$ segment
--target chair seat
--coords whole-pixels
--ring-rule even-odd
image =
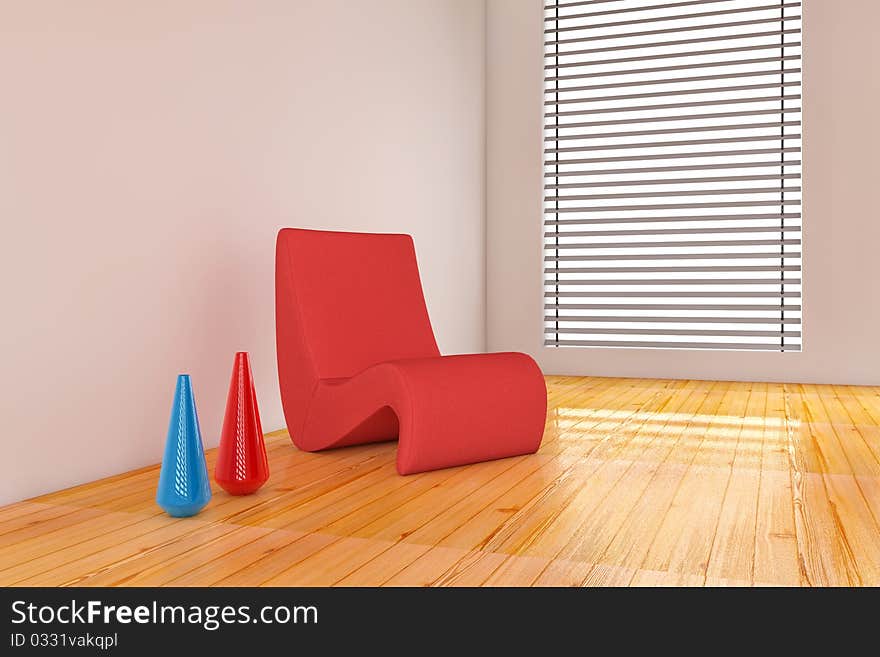
[[[399,439],[397,468],[401,475],[534,452],[540,444],[546,413],[546,390],[542,374],[532,358],[522,353],[492,353],[395,360],[373,366],[352,377],[321,380],[316,388],[307,416],[304,431],[292,439],[299,448],[311,451],[362,443]]]

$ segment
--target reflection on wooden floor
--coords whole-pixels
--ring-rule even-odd
[[[385,443],[313,455],[296,450],[282,431],[267,436],[272,477],[255,496],[234,498],[215,487],[212,503],[194,519],[169,519],[153,503],[159,468],[149,467],[0,509],[0,585],[677,585],[880,585],[880,387],[864,387],[565,377],[548,377],[550,408],[543,445],[539,454],[400,478],[394,470],[395,444]]]

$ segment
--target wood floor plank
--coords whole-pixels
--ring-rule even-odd
[[[84,542],[62,552],[63,563],[58,563],[57,553],[28,561],[0,574],[0,582],[22,586],[59,586],[79,577],[88,577],[115,563],[125,560],[142,552],[154,549],[170,541],[183,536],[206,524],[193,518],[171,520],[163,517],[156,517],[137,526],[132,526]]]
[[[512,466],[484,483],[474,494],[465,497],[413,531],[402,537],[405,541],[432,545],[441,541],[493,503],[520,484],[525,478],[530,476],[544,466],[555,462],[552,456],[536,455],[527,457],[518,458]]]
[[[788,429],[786,421],[782,385],[770,384],[766,386],[761,464],[755,532],[753,584],[757,586],[796,586],[802,583],[799,564],[791,474],[788,459]]]
[[[553,481],[551,486],[545,488],[505,522],[506,526],[493,533],[488,540],[479,545],[484,554],[492,554],[492,550],[523,552],[536,544],[549,527],[553,526],[560,513],[559,509],[565,510],[576,505],[571,503],[572,496],[578,494],[570,487],[581,488],[588,486],[589,476],[606,464],[600,459],[593,463],[589,456],[580,458]],[[603,431],[608,422],[608,416],[604,414],[591,423],[574,425],[580,430],[598,430],[603,439],[595,446],[601,451],[606,448],[615,449],[628,442],[614,440],[614,432]],[[625,411],[619,418],[629,418],[650,404],[651,400],[664,396],[662,389],[646,396],[642,392],[630,399]],[[460,579],[471,578],[470,568],[482,569],[486,558],[455,564],[449,569]],[[514,580],[521,585],[529,584],[520,575]],[[627,425],[625,421],[615,427],[623,431]],[[511,550],[513,542],[519,540],[518,548]],[[511,562],[501,567],[505,570],[515,562]],[[562,506],[557,506],[555,500],[561,500]]]
[[[550,561],[546,567],[535,579],[532,583],[533,586],[550,587],[579,587],[583,585],[593,586],[595,582],[586,582],[597,565],[590,562],[582,561],[574,561],[558,558]],[[624,580],[613,584],[607,584],[613,586],[627,586],[633,575],[633,570],[628,570]]]
[[[759,384],[751,384],[743,413],[743,423],[739,428],[733,460],[706,571],[706,581],[712,581],[719,585],[726,582],[752,583],[754,568],[754,550],[743,550],[742,545],[754,546],[763,453],[764,429],[767,423],[766,410],[766,387]],[[732,415],[737,416],[740,409],[732,409]]]
[[[235,534],[225,536],[207,549],[201,548],[158,569],[154,575],[148,573],[143,581],[151,585],[188,586],[208,586],[227,578],[240,577],[239,573],[242,564],[255,564],[280,550],[287,548],[307,535],[300,532],[247,526],[241,528]]]
[[[374,586],[383,585],[403,569],[417,560],[430,550],[432,546],[405,542],[399,542],[392,545],[385,551],[364,563],[344,577],[336,582],[336,586]]]
[[[420,544],[432,544],[453,532],[464,521],[472,517],[503,494],[518,484],[524,477],[538,469],[542,463],[547,463],[547,457],[537,456],[518,459],[513,466],[491,479],[479,488],[478,494],[468,495],[423,524],[418,529],[401,535],[398,540]],[[350,562],[354,567],[351,573],[347,573],[341,583],[351,585],[353,574],[356,579],[362,577],[367,563],[382,556],[384,551],[375,554],[367,553],[366,559],[363,555],[351,558]],[[410,553],[413,559],[420,557],[428,548]],[[378,564],[373,564],[366,570],[374,570],[377,566],[382,570],[385,559]],[[397,543],[388,541],[386,550],[391,550]],[[442,579],[442,574],[438,574],[438,578]],[[459,576],[456,581],[463,579]]]
[[[650,403],[644,405],[612,442],[617,442],[616,451],[609,453],[593,452],[590,457],[601,459],[599,467],[582,480],[582,487],[566,506],[546,528],[530,537],[528,543],[521,546],[517,553],[521,555],[539,556],[590,561],[592,544],[603,540],[599,534],[614,523],[606,514],[627,513],[640,495],[650,470],[656,466],[657,455],[654,450],[666,448],[662,429],[690,395],[690,391],[674,389],[666,391],[658,398],[656,406]],[[557,546],[568,543],[561,553]]]
[[[674,448],[680,435],[679,415],[691,400],[700,396],[694,387],[683,386],[670,392],[653,412],[640,414],[637,421],[638,427],[632,439],[635,449],[620,453],[614,460],[608,476],[595,480],[586,480],[584,489],[548,531],[525,550],[525,554],[552,554],[554,560],[585,562],[595,564],[631,513],[668,455]]]
[[[352,532],[353,536],[365,537],[393,541],[404,539],[444,511],[469,496],[477,493],[480,488],[515,465],[518,459],[505,459],[454,469],[454,474],[387,512],[369,523]]]
[[[473,577],[469,569],[472,564],[468,558],[475,550],[463,550],[451,551],[443,547],[440,543],[449,538],[450,533],[429,551],[396,549],[390,550],[394,555],[405,555],[414,557],[412,568],[397,566],[396,571],[403,573],[390,584],[396,585],[417,573],[417,578],[421,585],[427,585],[454,575],[455,581],[463,581]],[[564,455],[557,454],[555,458],[521,481],[517,488],[520,493],[531,490],[528,486],[524,486],[523,482],[529,480],[542,483],[546,480],[546,473],[554,471],[546,466],[563,467]],[[370,572],[383,573],[388,569],[384,563],[388,560],[383,558],[375,564],[369,563],[361,567],[354,575],[361,577]],[[511,513],[515,513],[517,509],[506,505],[511,501],[499,502],[497,498],[489,507],[500,512],[505,519]],[[565,429],[560,435],[577,427],[583,428],[586,419],[579,417],[573,421],[565,423]],[[417,535],[418,531],[405,540],[425,540],[427,536]],[[455,559],[448,561],[451,555],[458,555],[462,563]],[[496,516],[490,523],[503,522]],[[478,530],[478,535],[482,538],[485,534],[484,530]],[[452,533],[460,535],[462,526]],[[341,583],[350,583],[350,577]],[[485,560],[480,560],[481,568]],[[477,515],[485,515],[485,508],[482,513]],[[589,426],[593,426],[598,422],[594,422]],[[489,553],[483,550],[484,555]],[[528,499],[527,495],[522,498]]]
[[[853,446],[862,446],[859,436],[850,434],[840,436],[850,417],[842,407],[832,402],[835,397],[832,386],[809,386],[816,393],[809,395],[807,403],[810,413],[814,442],[826,457],[834,461],[835,465],[823,473],[826,492],[831,503],[840,536],[856,563],[859,584],[873,586],[880,583],[880,556],[876,549],[877,538],[880,534],[880,525],[855,474],[865,472],[864,467],[868,462],[854,460]]]
[[[224,524],[211,524],[186,535],[179,540],[167,543],[150,552],[136,555],[129,559],[115,563],[91,575],[67,582],[66,585],[87,586],[155,586],[165,584],[176,576],[181,575],[232,553],[236,547],[256,540],[254,535],[267,534],[272,531],[258,528],[250,528]]]
[[[383,582],[381,586],[430,586],[443,574],[453,569],[455,565],[468,556],[470,551],[457,548],[442,546],[434,546],[431,550],[421,555],[406,566],[393,574],[390,578]]]
[[[637,570],[630,584],[635,587],[696,587],[704,585],[704,577],[702,574],[673,571],[643,570]]]
[[[849,464],[850,469],[870,511],[876,525],[880,528],[880,464],[862,432],[862,424],[866,418],[862,408],[850,401],[848,392],[840,386],[831,386],[833,396],[824,396],[822,400],[826,413],[836,410],[836,417],[841,419],[833,421],[833,430]]]
[[[240,568],[231,573],[210,581],[202,581],[203,585],[220,586],[257,586],[281,573],[315,553],[337,541],[340,537],[321,533],[312,533],[303,535],[281,547],[252,561],[236,562]]]
[[[283,492],[265,504],[245,510],[234,519],[238,524],[284,528],[293,528],[296,521],[308,517],[315,512],[327,507],[337,508],[347,500],[360,500],[371,485],[380,482],[387,486],[398,482],[394,481],[394,461],[390,453],[351,463],[339,464],[316,482],[305,481],[297,488]]]
[[[504,586],[515,587],[530,586],[545,569],[550,561],[548,557],[532,556],[509,555],[501,565],[493,571],[489,577],[481,584],[485,586]]]
[[[817,440],[816,426],[810,422],[812,415],[807,404],[807,395],[802,386],[785,385],[784,390],[788,425],[789,461],[792,477],[792,491],[794,499],[795,523],[802,580],[810,586],[851,586],[860,584],[860,576],[852,552],[845,535],[840,530],[839,518],[829,498],[823,473],[830,465]]]
[[[743,403],[736,384],[728,383],[716,414],[710,418],[703,438],[647,554],[640,570],[664,572],[699,577],[702,584],[714,538],[735,450],[739,426],[730,421],[731,409]]]
[[[4,507],[0,508],[0,523],[5,523],[11,520],[40,511],[55,507],[51,504],[43,504],[31,501],[24,501],[11,504]]]
[[[314,553],[262,583],[267,586],[330,586],[343,579],[365,562],[387,550],[388,543],[381,540],[351,537],[346,537],[333,542],[318,552]]]
[[[59,505],[30,510],[0,523],[0,549],[6,548],[35,536],[39,536],[74,525],[78,522],[101,514],[100,510],[78,508]]]
[[[537,471],[534,476],[527,477],[517,486],[438,543],[438,545],[459,547],[468,550],[476,548],[497,551],[514,550],[535,531],[549,524],[579,490],[581,481],[602,465],[601,458],[593,457],[594,452],[612,454],[621,445],[612,439],[627,426],[625,422],[637,413],[642,404],[659,394],[659,390],[633,389],[623,392],[623,397],[612,414],[602,413],[587,415],[588,421],[578,423],[568,430],[565,440],[573,444],[573,463],[564,458],[550,468]],[[586,451],[580,449],[581,441],[590,446]]]
[[[459,559],[441,575],[432,581],[431,586],[452,586],[456,587],[469,586],[483,586],[511,555],[481,550],[473,550]]]
[[[714,412],[720,404],[726,389],[722,383],[713,383],[706,385],[693,385],[691,394],[679,411],[680,418],[676,418],[677,426],[669,432],[674,438],[674,444],[642,493],[638,501],[605,548],[591,557],[597,568],[591,568],[581,582],[586,585],[601,584],[609,573],[613,574],[619,584],[626,584],[619,580],[627,575],[634,576],[644,560],[662,523],[683,478],[695,456],[705,434],[701,419]],[[591,561],[586,555],[581,557],[584,561]],[[602,565],[614,567],[610,571]]]
[[[88,540],[101,533],[114,531],[142,521],[149,517],[157,517],[158,513],[148,516],[118,512],[112,513],[98,509],[86,509],[75,510],[62,516],[9,535],[11,540],[0,545],[0,562],[30,559],[75,545]],[[59,526],[54,520],[65,520],[64,524]]]
[[[863,466],[868,474],[876,476],[880,473],[880,428],[874,422],[873,418],[861,400],[862,396],[853,386],[832,386],[836,396],[836,401],[845,411],[850,422],[849,427],[852,433],[858,434],[864,445],[854,445],[863,461]]]

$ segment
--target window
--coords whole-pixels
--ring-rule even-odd
[[[544,311],[545,345],[554,346],[735,349],[801,351],[801,2],[756,0],[599,0],[572,2],[545,2]]]

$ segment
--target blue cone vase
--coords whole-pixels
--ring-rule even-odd
[[[160,474],[156,499],[158,505],[172,517],[185,517],[194,515],[207,505],[211,498],[211,490],[190,376],[185,373],[178,376],[165,449]]]

